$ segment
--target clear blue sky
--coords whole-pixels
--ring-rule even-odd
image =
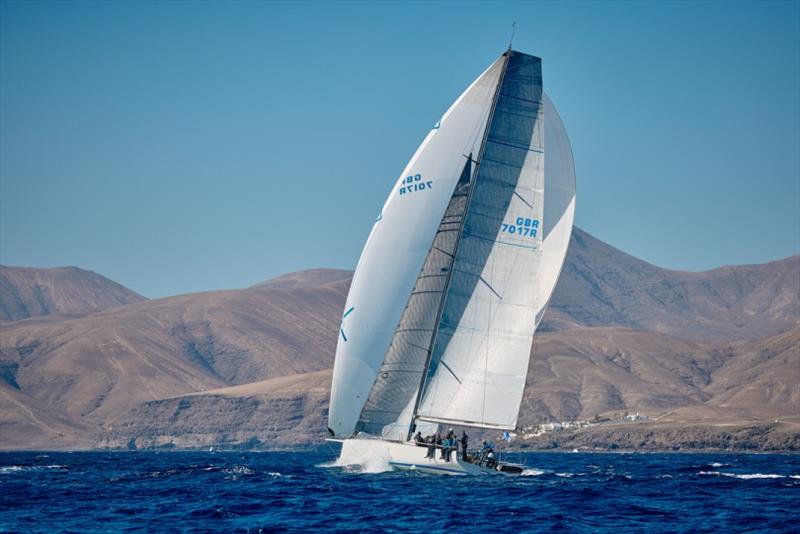
[[[572,140],[578,175],[578,225],[611,244],[660,266],[690,270],[777,259],[799,252],[800,240],[800,13],[797,2],[767,3],[308,3],[12,3],[0,3],[0,261],[5,264],[35,266],[74,265],[97,271],[150,297],[194,291],[246,286],[283,272],[316,267],[353,268],[377,212],[410,155],[449,104],[507,45],[512,20],[518,22],[514,48],[543,57],[544,85],[560,111]]]

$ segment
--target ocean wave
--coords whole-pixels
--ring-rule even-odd
[[[222,472],[227,474],[246,475],[250,475],[254,473],[253,470],[245,466],[235,466],[231,467],[222,469]]]
[[[32,469],[28,466],[4,466],[0,468],[0,474],[8,474]]]
[[[772,531],[797,531],[792,496],[800,487],[800,466],[796,455],[713,454],[583,455],[549,451],[520,453],[519,462],[524,464],[524,478],[472,476],[468,477],[418,476],[414,473],[366,474],[361,466],[343,468],[335,459],[337,453],[327,446],[308,451],[252,452],[163,451],[50,453],[51,459],[35,460],[36,453],[0,453],[0,488],[4,500],[15,504],[3,510],[0,530],[28,532],[33,517],[39,530],[76,532],[85,530],[122,531],[135,524],[179,524],[186,530],[201,532],[270,529],[297,532],[323,532],[335,525],[346,531],[437,531],[459,527],[468,532],[530,531],[532,514],[538,529],[544,531],[565,530],[633,532],[654,531],[699,532],[718,524],[720,530],[735,530],[743,518],[766,518]],[[77,498],[80,513],[64,513]],[[696,497],[712,494],[715,506]],[[712,462],[730,464],[734,467],[711,467]],[[413,514],[408,510],[425,510],[427,515]],[[65,463],[67,468],[42,467]],[[785,478],[754,478],[768,475]],[[583,513],[576,515],[576,502]]]
[[[375,474],[393,470],[388,461],[382,458],[350,458],[343,460],[340,458],[333,461],[316,464],[316,467],[325,469],[330,468],[340,468],[351,473],[356,473]]]
[[[753,479],[775,479],[786,478],[786,475],[757,473],[749,474],[741,474],[713,471],[701,471],[696,474],[706,476],[722,476],[746,480]]]
[[[371,454],[369,451],[364,451],[354,448],[350,450],[343,449],[338,458],[334,461],[318,465],[318,467],[336,467],[341,468],[348,472],[354,473],[373,474],[381,473],[391,471],[392,467],[389,461],[389,457],[388,453],[380,456]]]
[[[146,475],[153,478],[158,478],[164,476],[170,476],[178,473],[178,470],[174,469],[168,469],[170,470],[161,471],[157,470],[149,473]]]
[[[12,466],[0,466],[0,474],[10,474],[29,471],[35,471],[49,469],[63,469],[68,466],[62,465],[31,466],[10,465]]]

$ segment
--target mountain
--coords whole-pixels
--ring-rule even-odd
[[[688,272],[663,269],[633,257],[599,240],[579,228],[575,228],[566,261],[543,326],[545,330],[572,328],[576,326],[616,326],[661,332],[684,339],[709,341],[757,339],[790,330],[800,325],[800,255],[764,264],[732,266],[701,272]]]
[[[723,365],[713,372],[711,385],[705,390],[714,397],[709,404],[722,408],[737,408],[741,406],[794,406],[796,410],[800,403],[800,329],[796,329],[761,341],[739,343],[732,345]],[[730,357],[731,353],[737,356]]]
[[[96,439],[99,447],[128,448],[169,446],[188,448],[210,446],[283,447],[320,441],[323,436],[321,429],[325,429],[332,371],[328,370],[276,378],[264,381],[142,403],[109,422]]]
[[[73,267],[49,268],[35,268],[0,266],[0,320],[12,321],[55,314],[60,315],[84,315],[98,311],[126,305],[145,300],[142,296],[96,273]]]
[[[193,392],[330,368],[337,337],[339,318],[349,283],[349,272],[319,270],[303,275],[309,278],[299,286],[287,282],[295,275],[245,289],[199,293],[146,301],[82,317],[47,323],[24,321],[4,325],[0,338],[0,379],[48,405],[61,406],[69,415],[95,423],[138,403]]]
[[[542,334],[535,348],[535,357],[520,412],[520,427],[529,427],[538,422],[601,418],[618,420],[626,412],[640,412],[656,419],[645,424],[650,433],[627,425],[608,425],[592,429],[600,443],[613,444],[614,434],[602,431],[611,427],[633,449],[633,438],[663,448],[705,443],[716,447],[730,439],[722,448],[738,445],[758,449],[766,446],[747,428],[766,425],[776,419],[789,420],[778,428],[766,427],[767,447],[800,449],[800,329],[752,343],[702,343],[683,341],[663,334],[615,328],[590,328]],[[282,447],[321,440],[326,423],[331,371],[325,370],[142,403],[110,422],[97,441],[106,447],[192,447],[236,445]],[[757,352],[763,369],[755,382],[730,382],[732,371],[747,366]],[[767,392],[781,390],[788,395],[739,398],[741,394],[752,389]],[[574,446],[586,446],[588,442],[580,436],[559,437]],[[733,410],[719,407],[730,397],[740,401]],[[527,443],[549,448],[552,442],[534,439]]]
[[[60,448],[90,448],[95,445],[94,428],[67,414],[58,408],[30,396],[0,380],[0,449],[46,449],[55,447]]]
[[[735,406],[736,414],[715,410],[716,418],[736,417],[756,410],[764,418],[800,416],[800,328],[761,340],[746,342],[691,342],[659,333],[616,328],[587,328],[561,332],[551,332],[537,336],[520,417],[521,427],[552,420],[560,421],[591,418],[615,412],[641,412],[664,413],[677,408],[694,406],[719,407]]]
[[[263,444],[284,444],[321,439],[327,399],[326,375],[332,366],[339,323],[352,272],[320,269],[292,273],[243,289],[205,292],[137,302],[103,309],[5,322],[0,327],[0,449],[24,446],[83,447],[90,444],[126,445],[240,443],[254,439]],[[576,228],[568,258],[541,333],[537,335],[532,370],[520,420],[525,426],[541,421],[591,417],[627,411],[646,411],[668,422],[670,417],[763,421],[797,411],[800,367],[796,328],[800,319],[800,256],[761,265],[727,267],[701,273],[669,271],[638,260]],[[85,285],[67,284],[71,293],[88,293],[94,281]],[[52,294],[70,293],[53,281]]]

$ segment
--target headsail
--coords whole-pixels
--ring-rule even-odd
[[[427,136],[398,179],[371,232],[359,261],[348,296],[345,310],[353,310],[343,321],[335,359],[329,416],[329,428],[336,436],[348,436],[354,432],[362,410],[374,383],[436,233],[465,165],[465,155],[478,152],[504,60],[500,58],[487,69],[455,102]]]
[[[429,251],[395,332],[387,353],[359,419],[358,430],[394,439],[401,439],[407,434],[411,419],[410,401],[416,398],[428,360],[436,324],[440,316],[447,284],[455,255],[458,237],[466,210],[467,199],[473,175],[472,154],[465,156],[464,168],[440,223]]]

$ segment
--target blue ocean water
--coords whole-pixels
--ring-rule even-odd
[[[497,530],[502,532],[557,531],[592,532],[798,532],[800,516],[800,456],[776,454],[673,454],[565,453],[542,452],[507,455],[507,459],[524,461],[529,468],[519,477],[494,476],[450,477],[408,472],[372,472],[332,466],[338,450],[332,445],[306,451],[284,452],[0,452],[0,531],[49,531],[98,532],[118,531],[339,532],[370,530],[430,532],[448,531],[467,532]]]

